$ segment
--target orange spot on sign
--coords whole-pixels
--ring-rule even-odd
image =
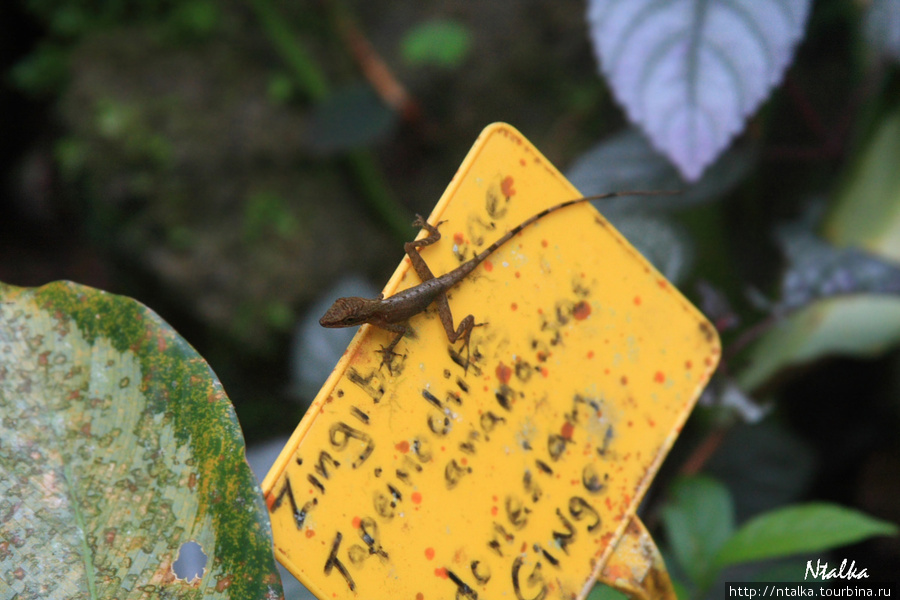
[[[584,301],[580,301],[574,308],[573,311],[573,315],[576,320],[583,320],[587,318],[591,313],[591,309],[590,304]]]
[[[509,382],[511,377],[512,371],[511,367],[508,366],[501,362],[497,367],[495,371],[496,376],[501,382],[505,384]]]
[[[430,547],[425,549],[425,556],[427,560],[431,560],[433,559],[435,555],[435,551],[433,547]]]
[[[514,189],[514,180],[512,176],[506,176],[502,181],[500,185],[501,186],[501,190],[504,196],[509,197],[513,196],[516,192]]]
[[[404,440],[395,445],[395,448],[399,451],[403,453],[407,453],[410,449],[410,445],[408,441]]]

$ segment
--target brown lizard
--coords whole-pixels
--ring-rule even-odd
[[[435,301],[439,316],[451,344],[462,338],[468,367],[470,335],[474,327],[485,324],[476,324],[473,314],[466,316],[455,330],[446,292],[461,281],[489,256],[504,244],[528,226],[555,211],[582,202],[624,196],[669,194],[678,192],[656,191],[633,191],[629,192],[614,192],[569,200],[549,207],[528,218],[471,259],[439,277],[435,277],[419,253],[418,249],[435,243],[441,239],[438,228],[443,222],[433,226],[417,215],[412,227],[425,228],[429,235],[422,239],[405,243],[404,249],[422,282],[386,298],[380,293],[377,298],[345,297],[337,299],[320,320],[320,325],[327,328],[340,328],[356,326],[368,323],[397,334],[390,344],[379,351],[382,355],[382,362],[392,374],[391,359],[396,355],[393,350],[409,329],[408,320],[423,311]]]

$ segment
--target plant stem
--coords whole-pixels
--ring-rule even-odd
[[[327,81],[310,56],[298,41],[298,37],[288,26],[285,20],[277,11],[268,0],[250,0],[250,5],[255,11],[264,31],[285,62],[293,71],[304,91],[310,99],[317,102],[327,96],[330,90]]]
[[[322,71],[298,41],[298,37],[269,0],[248,0],[255,11],[265,33],[284,61],[290,67],[307,97],[314,102],[322,102],[330,92],[330,87]],[[410,237],[409,218],[405,209],[396,202],[371,152],[360,148],[349,152],[342,161],[355,180],[366,205],[382,222],[391,234],[399,240],[405,241]]]
[[[401,241],[408,241],[415,232],[410,226],[411,221],[406,210],[395,201],[371,152],[363,149],[357,149],[349,152],[345,159],[348,167],[356,179],[367,205],[381,220],[388,228],[392,236]]]

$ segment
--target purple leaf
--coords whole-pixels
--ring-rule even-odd
[[[588,14],[593,42],[602,68],[617,99],[624,107],[630,119],[642,127],[656,148],[668,156],[688,180],[696,180],[704,170],[724,149],[782,76],[802,35],[810,5],[808,0],[589,0]]]

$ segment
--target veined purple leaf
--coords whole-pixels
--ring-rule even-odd
[[[588,18],[596,53],[612,90],[631,120],[643,128],[656,148],[668,156],[688,180],[696,180],[707,166],[718,156],[743,126],[745,120],[760,104],[782,76],[802,35],[811,0],[589,0]]]

